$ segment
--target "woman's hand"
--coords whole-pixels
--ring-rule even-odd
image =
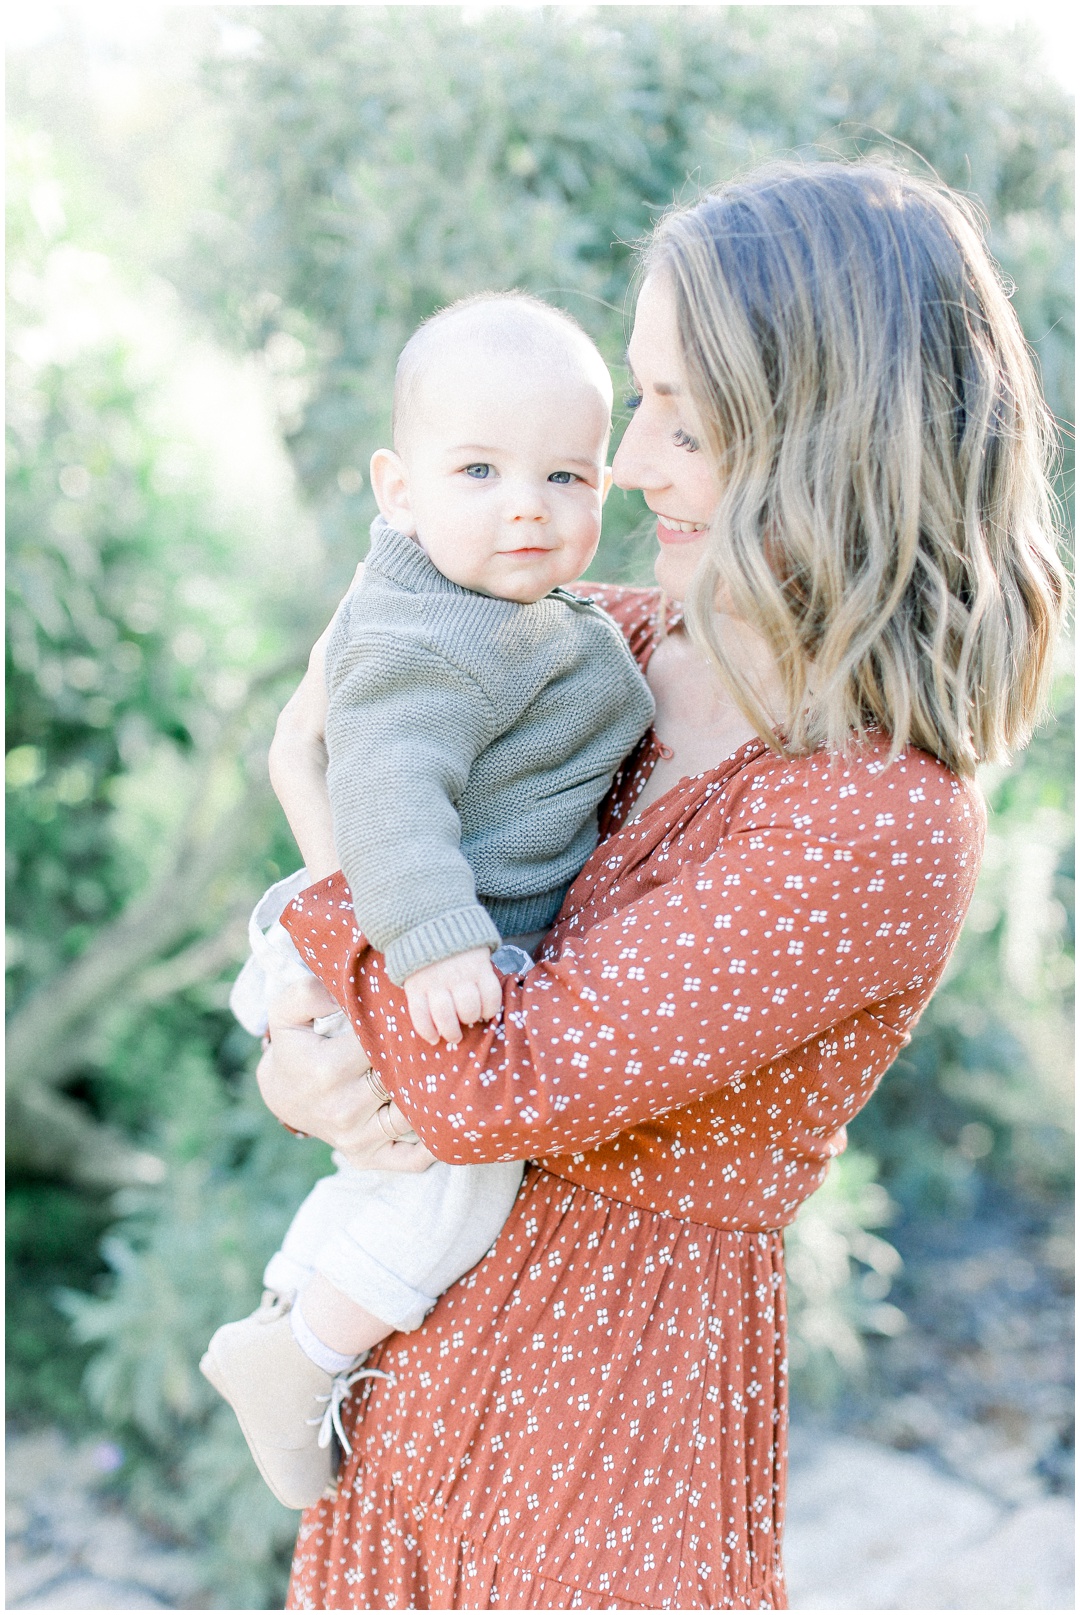
[[[325,677],[326,650],[338,613],[313,646],[304,678],[281,712],[269,752],[269,777],[290,825],[313,884],[340,868],[334,842],[332,820],[326,781],[325,727],[327,704]],[[360,563],[349,589],[355,587],[364,569]]]
[[[354,1167],[409,1172],[424,1171],[435,1159],[412,1132],[410,1124],[392,1100],[388,1106],[376,1079],[367,1080],[370,1063],[350,1027],[334,1037],[321,1037],[313,1031],[313,1020],[338,1008],[323,986],[314,979],[285,988],[271,1007],[269,1041],[256,1072],[261,1094],[270,1111],[288,1126],[334,1146]]]

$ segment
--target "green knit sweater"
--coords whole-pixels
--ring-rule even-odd
[[[616,768],[653,720],[653,698],[618,628],[601,608],[560,587],[532,605],[487,597],[456,585],[439,572],[416,541],[392,529],[380,516],[372,526],[373,545],[361,580],[341,608],[327,653],[329,786],[337,850],[352,893],[357,925],[386,958],[387,972],[396,983],[427,964],[477,946],[497,947],[501,937],[545,929],[556,916],[566,891],[597,843],[597,809]]]

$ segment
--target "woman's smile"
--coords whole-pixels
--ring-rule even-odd
[[[661,544],[677,544],[691,542],[700,538],[706,532],[706,524],[699,522],[678,521],[657,512],[657,536]]]

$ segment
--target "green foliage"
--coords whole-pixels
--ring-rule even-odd
[[[8,848],[15,901],[8,913],[17,930],[32,936],[12,982],[17,996],[80,950],[92,929],[120,911],[139,872],[109,854],[113,837],[111,788],[122,772],[153,752],[160,767],[168,753],[192,745],[188,724],[202,695],[191,665],[202,654],[202,614],[186,606],[180,581],[214,565],[214,544],[199,526],[191,496],[159,490],[152,477],[162,469],[160,447],[142,430],[147,401],[125,376],[124,354],[114,348],[63,368],[53,365],[32,379],[16,364],[11,388],[19,412],[9,417],[14,453],[9,491],[8,782],[10,789]]]
[[[213,453],[212,425],[227,421],[237,366],[191,344],[174,293],[73,240],[67,217],[63,154],[42,134],[18,128],[11,141],[8,474],[7,798],[8,958],[11,1071],[8,1143],[22,1171],[94,1172],[109,1150],[124,1181],[116,1128],[141,1131],[159,1110],[158,1085],[169,1081],[169,1047],[209,1040],[223,1051],[222,1071],[231,1070],[222,995],[205,988],[242,950],[227,925],[290,854],[265,780],[265,749],[282,686],[272,687],[275,658],[292,679],[317,620],[317,602],[299,607],[272,523],[259,532],[260,569],[250,566],[254,497],[222,488],[222,455]],[[134,1046],[158,1028],[158,1057],[143,1065]],[[113,1129],[91,1127],[94,1113]]]
[[[212,1062],[189,1057],[178,1081],[171,1114],[161,1124],[156,1144],[169,1169],[161,1188],[126,1191],[115,1200],[116,1221],[101,1249],[110,1272],[92,1294],[68,1289],[60,1299],[78,1343],[94,1348],[83,1389],[90,1407],[124,1443],[128,1461],[122,1481],[137,1508],[183,1535],[208,1543],[207,1574],[229,1608],[268,1608],[280,1601],[297,1520],[271,1498],[253,1466],[233,1416],[198,1373],[198,1360],[218,1323],[248,1313],[258,1301],[259,1275],[300,1200],[329,1165],[325,1147],[299,1144],[267,1114],[249,1083],[238,1097],[225,1094]]]
[[[886,1299],[903,1261],[894,1246],[873,1230],[889,1225],[897,1210],[876,1178],[877,1162],[855,1149],[850,1149],[832,1163],[824,1184],[803,1206],[785,1238],[785,1264],[788,1277],[791,1373],[799,1394],[815,1404],[832,1400],[852,1377],[860,1376],[865,1366],[864,1337],[870,1334],[895,1335],[905,1327],[904,1313]]]
[[[17,146],[9,199],[11,276],[7,512],[7,745],[10,990],[15,1004],[72,958],[144,883],[182,801],[188,764],[213,722],[245,689],[248,671],[281,648],[281,631],[260,612],[235,533],[221,530],[204,453],[164,403],[163,374],[177,355],[148,355],[177,316],[158,288],[136,294],[102,256],[50,235],[60,220],[35,221],[43,192],[62,204],[48,151],[28,139]]]
[[[1067,95],[1041,73],[1034,45],[1020,33],[1003,46],[960,8],[680,7],[486,10],[473,16],[448,7],[235,7],[229,16],[245,32],[209,71],[214,94],[231,112],[220,205],[203,220],[188,277],[227,334],[263,351],[283,377],[287,435],[306,489],[317,500],[343,569],[350,565],[359,517],[370,509],[351,476],[388,435],[390,384],[396,354],[416,323],[442,303],[480,289],[524,286],[564,306],[584,323],[614,367],[622,362],[634,244],[670,203],[774,155],[884,151],[917,166],[924,161],[986,206],[1002,263],[1020,285],[1019,309],[1044,364],[1052,402],[1064,419],[1071,412],[1070,110]],[[609,507],[597,576],[644,568],[644,550],[632,540],[644,509],[635,495]]]
[[[111,1207],[61,1185],[37,1180],[9,1181],[5,1237],[7,1265],[6,1326],[6,1391],[8,1411],[21,1415],[60,1417],[75,1426],[85,1418],[85,1401],[79,1386],[91,1352],[75,1344],[52,1298],[60,1285],[89,1288],[103,1268],[98,1253],[99,1240],[112,1219]]]
[[[8,1387],[11,1410],[80,1425],[102,1423],[122,1437],[130,1458],[122,1482],[147,1512],[222,1548],[207,1572],[237,1608],[278,1604],[295,1520],[265,1493],[232,1418],[197,1375],[198,1357],[215,1325],[256,1300],[261,1266],[319,1166],[236,1084],[252,1046],[224,1011],[222,973],[234,971],[244,943],[226,924],[291,857],[282,825],[244,780],[254,756],[260,776],[278,693],[250,696],[262,668],[289,657],[290,627],[318,605],[292,606],[273,523],[260,524],[257,570],[252,568],[250,497],[224,488],[198,414],[222,415],[216,395],[184,407],[183,388],[236,389],[228,366],[194,349],[170,289],[85,245],[88,144],[80,150],[82,189],[70,185],[72,154],[30,126],[24,108],[11,142],[8,466],[8,854],[9,990],[16,1028],[40,1005],[46,1027],[60,1014],[77,968],[110,948],[109,934],[154,886],[182,917],[161,958],[140,948],[57,1053],[72,1117],[84,1116],[82,1156],[99,1146],[93,1118],[158,1151],[165,1185],[126,1203],[21,1172],[8,1180]],[[248,801],[242,844],[219,869],[198,870],[200,841],[222,841],[229,803]],[[55,1303],[59,1289],[82,1298],[62,1313]],[[36,1108],[29,1131],[39,1133],[53,1112]],[[230,753],[208,771],[225,731]],[[26,1069],[12,1059],[13,1097]],[[193,888],[202,910],[185,923]],[[180,852],[176,882],[161,884]]]

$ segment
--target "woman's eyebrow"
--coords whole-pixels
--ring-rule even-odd
[[[671,383],[663,382],[654,382],[652,389],[658,395],[668,397],[680,396],[680,388]],[[625,353],[625,365],[636,385],[637,380],[628,350]]]

